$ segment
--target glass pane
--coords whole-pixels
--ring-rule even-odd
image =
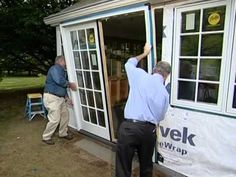
[[[233,102],[233,106],[231,107],[236,108],[236,86],[234,86],[234,93]]]
[[[198,48],[199,36],[197,35],[192,35],[188,36],[182,36],[181,39],[181,54],[179,55],[184,56],[198,56]]]
[[[94,89],[99,90],[101,90],[100,80],[99,73],[100,72],[92,72],[93,76],[93,79]]]
[[[202,30],[205,31],[209,31],[224,30],[225,16],[226,6],[219,6],[221,7],[216,7],[205,9],[204,8],[203,15],[203,23]]]
[[[195,32],[199,32],[200,16],[200,10],[195,11],[187,12],[182,13],[182,33]]]
[[[100,111],[97,111],[98,117],[99,125],[103,127],[107,127],[105,125],[105,121],[104,112]]]
[[[80,96],[81,104],[86,105],[87,105],[86,99],[85,90],[79,89]]]
[[[85,80],[86,88],[88,88],[92,89],[92,85],[91,80],[90,72],[84,72],[84,76]]]
[[[192,79],[196,79],[196,74],[197,64],[197,60],[195,59],[180,59],[179,72],[179,77],[182,78]]]
[[[78,39],[77,38],[76,31],[71,31],[70,33],[71,37],[72,49],[74,50],[78,49]]]
[[[92,123],[97,124],[96,113],[96,111],[95,110],[90,108],[89,110],[90,112],[90,118]]]
[[[86,49],[87,48],[86,43],[85,30],[79,30],[78,33],[80,45],[80,49]]]
[[[94,101],[93,92],[92,91],[88,91],[87,89],[87,97],[89,106],[94,107],[96,107],[94,105]]]
[[[218,94],[218,88],[219,88],[218,84],[201,83],[200,84],[199,82],[198,91],[197,101],[210,103],[214,103],[217,104]]]
[[[221,60],[213,59],[201,59],[200,64],[200,68],[199,79],[204,80],[219,81],[220,75]]]
[[[178,99],[183,99],[190,100],[194,101],[195,97],[195,87],[196,83],[195,82],[179,81],[178,94]]]
[[[91,69],[94,70],[98,70],[97,54],[96,51],[90,51],[90,57]]]
[[[202,35],[202,41],[201,52],[201,56],[222,56],[223,37],[223,34],[206,34]]]
[[[96,104],[97,108],[103,109],[102,95],[100,92],[95,92],[95,94]]]
[[[82,51],[81,54],[81,58],[82,56],[81,60],[82,58],[83,69],[89,69],[89,62],[88,55],[87,51]]]
[[[85,121],[89,121],[89,118],[88,111],[87,107],[82,106],[82,110],[83,118]]]
[[[92,49],[96,48],[96,43],[95,38],[94,29],[87,29],[87,38],[88,44],[90,49]]]
[[[80,57],[79,52],[73,52],[74,56],[75,66],[76,69],[81,69]]]
[[[76,72],[77,74],[78,86],[82,88],[84,87],[84,85],[82,73],[81,71],[78,71]]]

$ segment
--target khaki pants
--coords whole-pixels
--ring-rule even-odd
[[[65,100],[63,97],[58,97],[54,95],[48,93],[44,93],[43,97],[44,99],[44,104],[47,110],[48,110],[48,114],[47,116],[49,121],[46,126],[46,128],[43,133],[43,140],[47,140],[51,139],[52,136],[56,129],[59,123],[59,137],[62,137],[67,135],[69,119],[69,114]]]

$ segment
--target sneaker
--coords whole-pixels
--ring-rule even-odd
[[[54,145],[55,143],[51,140],[53,139],[48,139],[50,140],[42,140],[43,142],[49,145]]]
[[[73,139],[73,135],[69,134],[67,135],[59,138],[63,138],[67,140],[72,140]]]

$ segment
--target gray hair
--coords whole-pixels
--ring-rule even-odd
[[[65,57],[62,55],[60,55],[56,57],[55,60],[55,64],[61,61],[61,60],[65,60]]]
[[[159,61],[155,66],[153,69],[153,73],[158,73],[162,75],[163,76],[166,74],[170,74],[171,70],[171,67],[169,63],[165,61]]]

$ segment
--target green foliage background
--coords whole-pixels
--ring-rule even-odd
[[[2,71],[13,71],[22,70],[39,73],[45,74],[50,66],[54,63],[54,59],[56,55],[56,46],[55,28],[48,25],[45,25],[43,21],[44,17],[48,16],[76,3],[78,0],[9,0],[0,0],[0,59],[0,76]]]

